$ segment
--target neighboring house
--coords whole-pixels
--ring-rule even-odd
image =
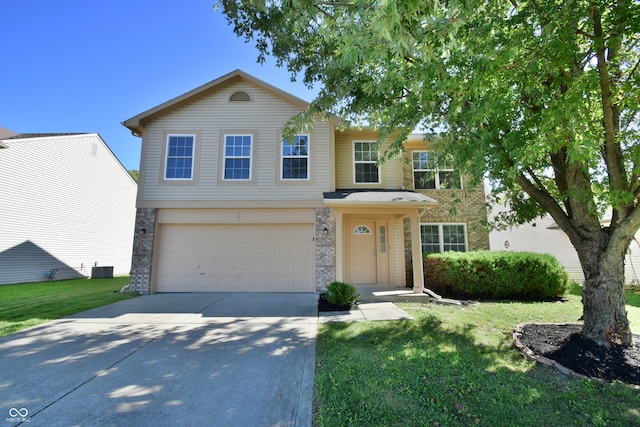
[[[489,249],[488,233],[481,225],[486,219],[483,186],[464,194],[458,188],[465,185],[450,167],[435,171],[428,161],[428,144],[421,135],[410,138],[402,157],[378,164],[377,134],[369,130],[338,130],[337,122],[317,119],[311,129],[298,133],[292,141],[282,141],[283,123],[308,106],[306,102],[241,71],[237,70],[125,121],[123,125],[142,138],[142,146],[131,286],[141,292],[275,291],[312,292],[323,290],[334,279],[356,284],[412,285],[420,293],[424,285],[422,253],[428,251]],[[455,217],[449,215],[453,193],[462,199]]]
[[[0,129],[0,180],[2,187],[0,194],[0,284],[35,282],[51,279],[79,278],[91,276],[93,266],[113,267],[113,274],[125,275],[130,273],[137,185],[98,134],[20,134]]]
[[[584,282],[584,276],[578,256],[568,237],[548,214],[531,222],[504,230],[491,230],[490,235],[491,250],[525,251],[539,253],[546,253],[554,256],[565,269],[569,278],[579,283]],[[640,232],[638,232],[631,244],[625,260],[625,283],[640,285]],[[506,209],[505,207],[496,207],[491,215],[495,214]]]

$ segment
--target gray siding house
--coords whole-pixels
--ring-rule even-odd
[[[136,183],[97,133],[66,134],[19,134],[0,127],[0,180],[2,187],[0,198],[0,284],[23,283],[59,279],[90,277],[94,266],[112,266],[114,275],[125,275],[130,273],[135,213]]]

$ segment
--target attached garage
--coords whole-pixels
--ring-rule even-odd
[[[314,223],[261,223],[183,224],[161,223],[158,228],[155,276],[155,292],[314,292]]]

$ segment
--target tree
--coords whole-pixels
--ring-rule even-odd
[[[127,171],[137,184],[139,177],[139,171],[136,169],[131,169]]]
[[[640,4],[632,0],[553,0],[469,1],[411,0],[400,2],[385,0],[287,0],[279,2],[220,0],[219,4],[236,34],[256,43],[259,62],[271,55],[290,71],[294,80],[301,75],[305,84],[322,86],[308,110],[288,123],[292,129],[305,123],[315,114],[335,114],[356,123],[365,122],[380,131],[380,140],[395,134],[393,148],[399,151],[407,135],[419,127],[427,131],[439,130],[443,138],[437,149],[452,157],[461,170],[478,181],[487,176],[496,191],[506,194],[512,211],[503,220],[521,224],[547,211],[570,239],[579,256],[585,276],[583,291],[584,324],[581,335],[609,346],[630,344],[632,339],[626,313],[623,287],[625,254],[640,223],[640,151],[638,121],[640,98]],[[601,224],[605,210],[610,213],[611,223]]]

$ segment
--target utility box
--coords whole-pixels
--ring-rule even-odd
[[[113,278],[113,266],[95,266],[93,267],[92,268],[91,277],[92,279],[99,278]]]

